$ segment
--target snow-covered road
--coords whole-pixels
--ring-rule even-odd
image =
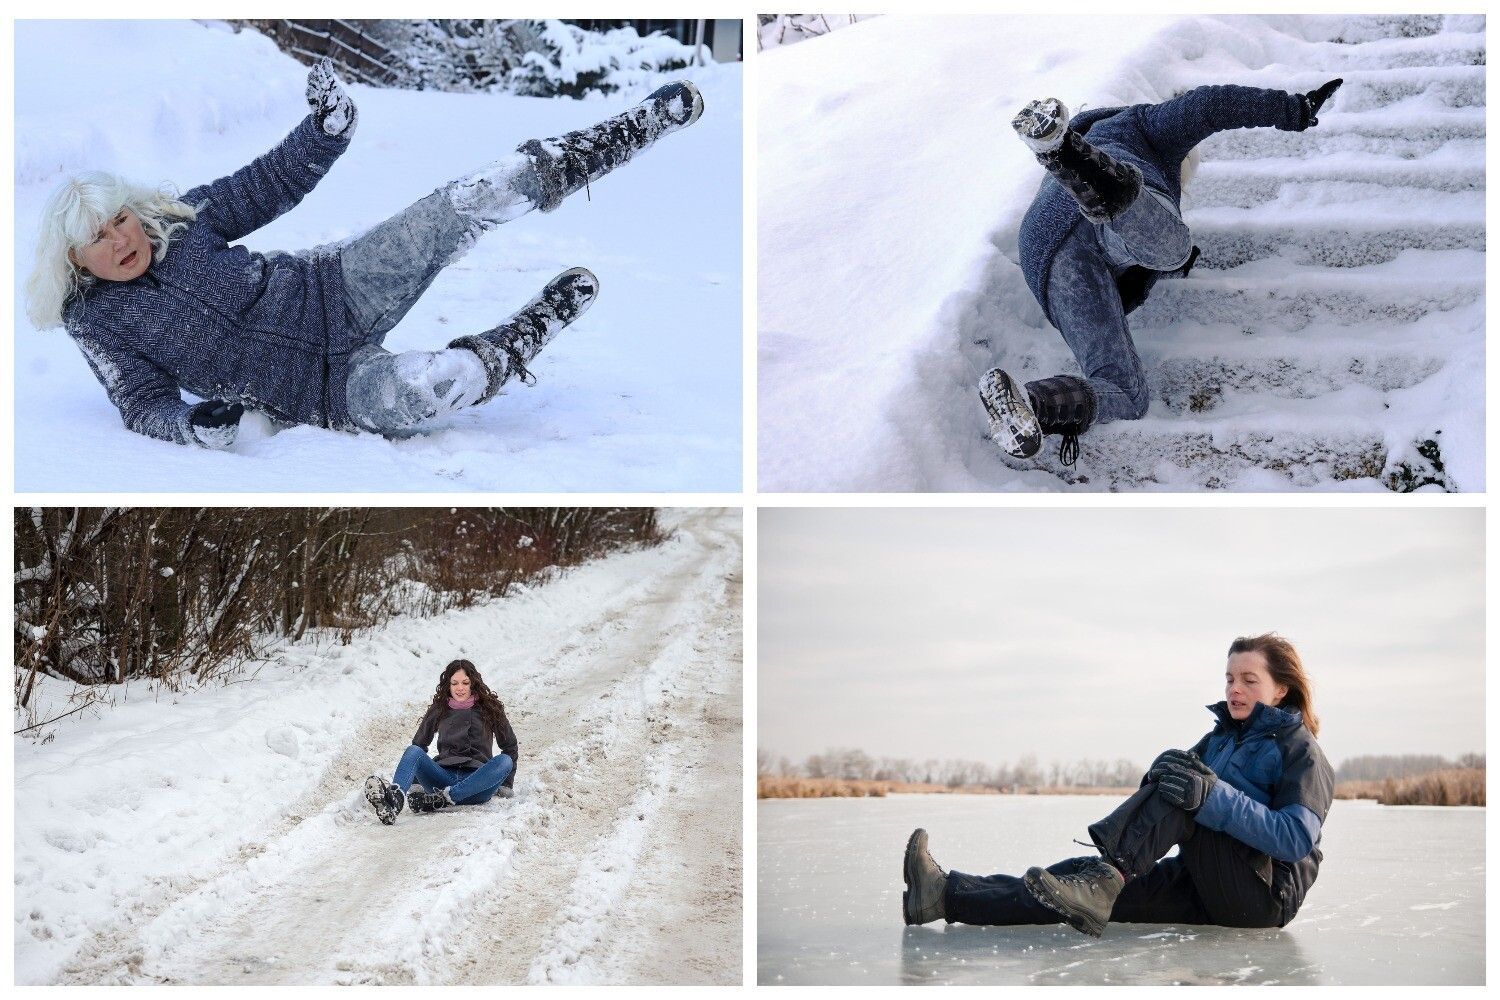
[[[83,945],[56,981],[245,984],[616,982],[738,984],[741,952],[741,546],[737,514],[694,514],[685,519],[664,555],[646,560],[638,577],[614,572],[612,589],[579,603],[573,617],[542,618],[521,649],[505,629],[473,621],[470,639],[485,647],[521,745],[515,797],[432,815],[401,814],[393,828],[379,825],[360,792],[365,774],[390,773],[425,705],[420,700],[368,719],[338,751],[316,784],[260,835],[201,878],[163,879],[119,920],[106,922]],[[418,655],[443,640],[441,618],[409,647]],[[491,619],[516,618],[502,600],[490,610]]]

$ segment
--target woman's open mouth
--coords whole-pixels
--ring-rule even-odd
[[[130,267],[138,257],[138,251],[133,251],[119,262],[119,266],[124,267]]]

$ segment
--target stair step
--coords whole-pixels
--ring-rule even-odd
[[[1347,201],[1406,196],[1420,201],[1434,192],[1481,194],[1485,189],[1484,166],[1436,155],[1418,160],[1379,158],[1344,152],[1311,162],[1299,159],[1226,160],[1205,162],[1184,190],[1183,203],[1185,210],[1216,207],[1253,208],[1281,198],[1296,204],[1321,196]],[[1482,197],[1476,199],[1482,218]]]
[[[1230,271],[1194,272],[1189,278],[1158,281],[1146,303],[1130,316],[1132,328],[1143,329],[1171,326],[1185,321],[1232,324],[1247,330],[1300,330],[1317,320],[1342,325],[1365,322],[1411,322],[1429,314],[1459,309],[1481,301],[1484,295],[1483,254],[1472,250],[1434,251],[1407,251],[1389,262],[1356,269],[1303,266],[1290,273],[1255,263]]]
[[[1444,14],[1379,14],[1343,17],[1339,15],[1313,16],[1304,22],[1312,31],[1327,30],[1326,40],[1342,44],[1359,44],[1388,38],[1414,38],[1434,36],[1444,31]]]
[[[1205,160],[1251,160],[1269,157],[1312,158],[1340,152],[1362,152],[1412,159],[1432,153],[1448,144],[1457,144],[1457,149],[1445,151],[1447,155],[1467,154],[1473,163],[1484,160],[1485,119],[1482,108],[1423,113],[1371,111],[1329,115],[1316,126],[1303,132],[1288,132],[1270,129],[1236,129],[1217,133],[1200,145]]]
[[[1197,265],[1207,270],[1227,270],[1253,261],[1276,257],[1292,263],[1342,268],[1353,268],[1387,262],[1412,249],[1439,251],[1469,249],[1483,253],[1486,245],[1482,209],[1476,221],[1439,217],[1428,219],[1380,217],[1353,205],[1347,213],[1321,206],[1315,211],[1291,218],[1276,212],[1247,213],[1237,209],[1213,209],[1187,215],[1186,220],[1202,253]]]
[[[1411,387],[1437,372],[1444,364],[1442,357],[1417,355],[1405,350],[1383,351],[1364,349],[1357,353],[1321,353],[1305,356],[1244,358],[1207,355],[1181,355],[1147,360],[1152,399],[1172,413],[1206,413],[1221,409],[1226,400],[1248,395],[1254,398],[1310,399],[1358,385],[1381,393]]]
[[[1383,38],[1359,44],[1331,42],[1308,43],[1306,58],[1298,61],[1303,65],[1314,64],[1327,67],[1333,75],[1356,69],[1381,69],[1442,66],[1484,66],[1488,60],[1484,33],[1445,33],[1413,38]]]

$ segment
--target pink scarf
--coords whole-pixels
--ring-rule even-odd
[[[460,710],[470,709],[474,707],[477,701],[477,697],[471,697],[465,700],[461,700],[451,697],[448,700],[448,704],[451,709]]]

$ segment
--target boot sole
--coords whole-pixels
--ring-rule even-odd
[[[1031,102],[1013,117],[1011,125],[1018,137],[1036,152],[1040,152],[1037,146],[1052,146],[1056,138],[1062,135],[1069,123],[1069,115],[1066,107],[1059,99],[1050,98]],[[1038,130],[1047,127],[1044,133]]]
[[[980,380],[979,394],[989,421],[991,439],[1005,452],[1015,458],[1026,459],[1035,456],[1040,450],[1043,437],[1040,426],[1025,399],[1024,392],[1004,370],[995,367]]]
[[[388,783],[383,779],[376,776],[372,776],[366,779],[365,788],[365,797],[383,825],[393,825],[395,821],[395,815],[389,812],[384,800],[384,790]]]
[[[1023,877],[1023,882],[1030,893],[1045,906],[1061,915],[1068,924],[1077,930],[1095,938],[1101,938],[1107,923],[1099,921],[1090,914],[1080,913],[1069,908],[1062,900],[1051,893],[1042,879],[1043,869],[1031,867]]]

